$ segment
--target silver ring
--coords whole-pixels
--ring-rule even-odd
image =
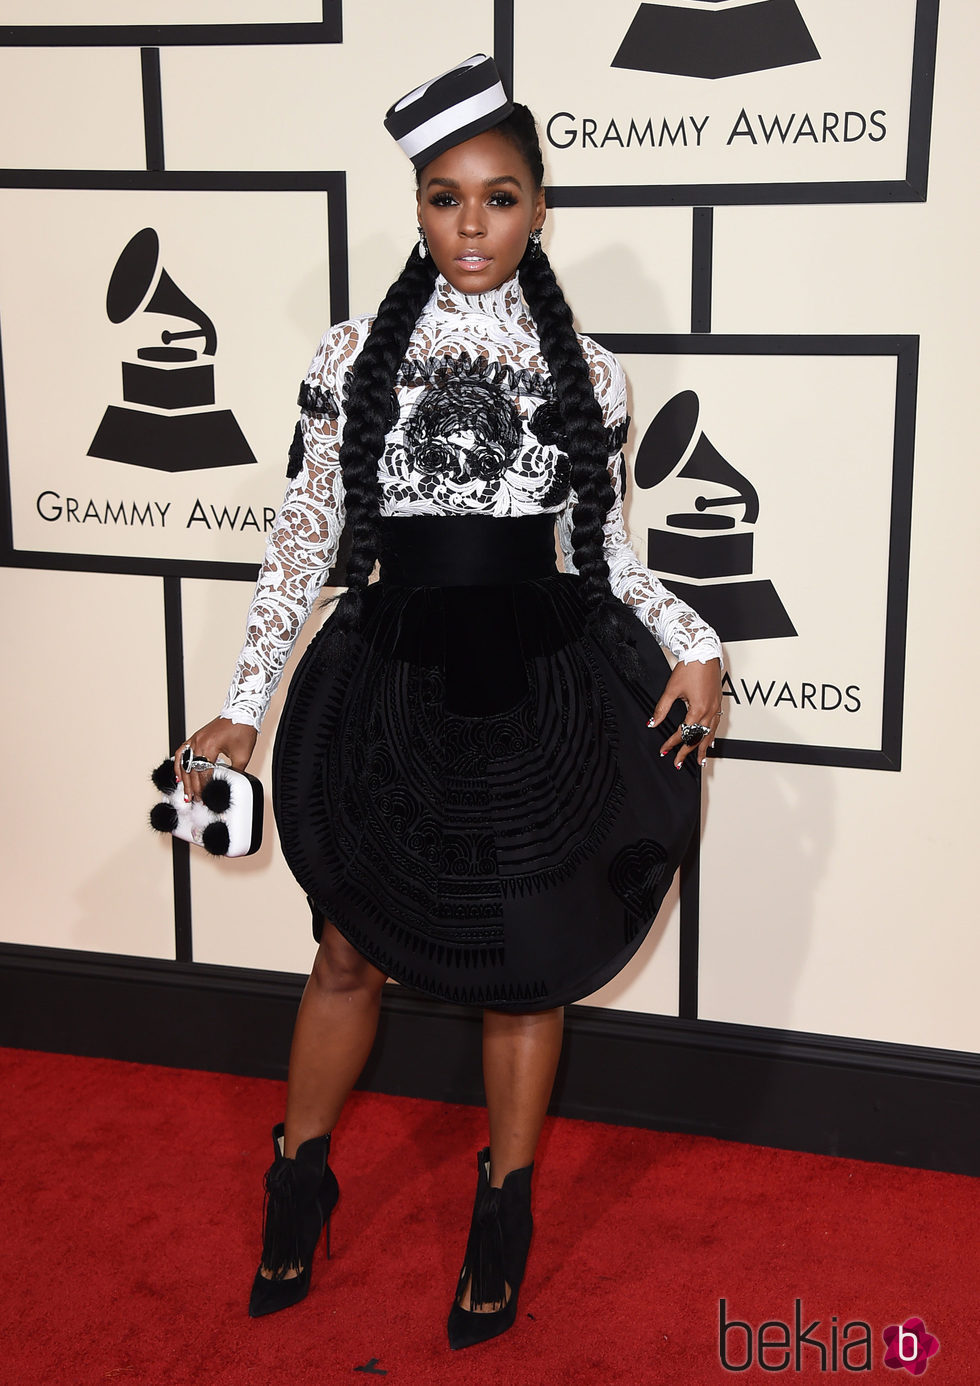
[[[693,724],[682,723],[681,728],[681,739],[684,744],[688,746],[695,746],[699,744],[703,737],[710,734],[710,728],[699,723]]]

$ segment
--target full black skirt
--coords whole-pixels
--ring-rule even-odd
[[[649,929],[698,820],[700,772],[692,754],[679,771],[659,749],[679,723],[680,703],[656,730],[646,727],[670,671],[656,639],[636,621],[640,677],[625,677],[588,632],[578,577],[556,572],[526,581],[462,586],[410,586],[381,581],[368,588],[362,632],[350,636],[325,624],[294,673],[277,736],[273,766],[274,807],[285,859],[311,902],[317,938],[325,917],[376,967],[403,984],[446,1001],[530,1013],[582,999],[613,977],[635,952]]]

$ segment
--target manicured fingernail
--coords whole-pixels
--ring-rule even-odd
[[[662,757],[666,756],[667,752],[665,748],[660,751],[660,756]]]
[[[185,794],[184,796],[184,800],[185,804],[189,804],[191,802],[191,798]]]
[[[678,769],[682,768],[682,762],[677,760],[674,764],[674,768]]]
[[[655,719],[652,717],[647,720],[646,726],[650,728],[655,727],[656,723]]]

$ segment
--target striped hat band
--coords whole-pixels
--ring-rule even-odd
[[[387,112],[384,122],[386,128],[418,170],[448,149],[493,127],[513,110],[513,104],[507,96],[494,60],[484,54],[477,54],[456,67],[418,87],[395,103]]]

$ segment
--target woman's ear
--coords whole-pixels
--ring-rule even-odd
[[[538,190],[535,202],[535,211],[532,229],[537,230],[541,229],[545,222],[547,213],[546,194],[544,188]]]

